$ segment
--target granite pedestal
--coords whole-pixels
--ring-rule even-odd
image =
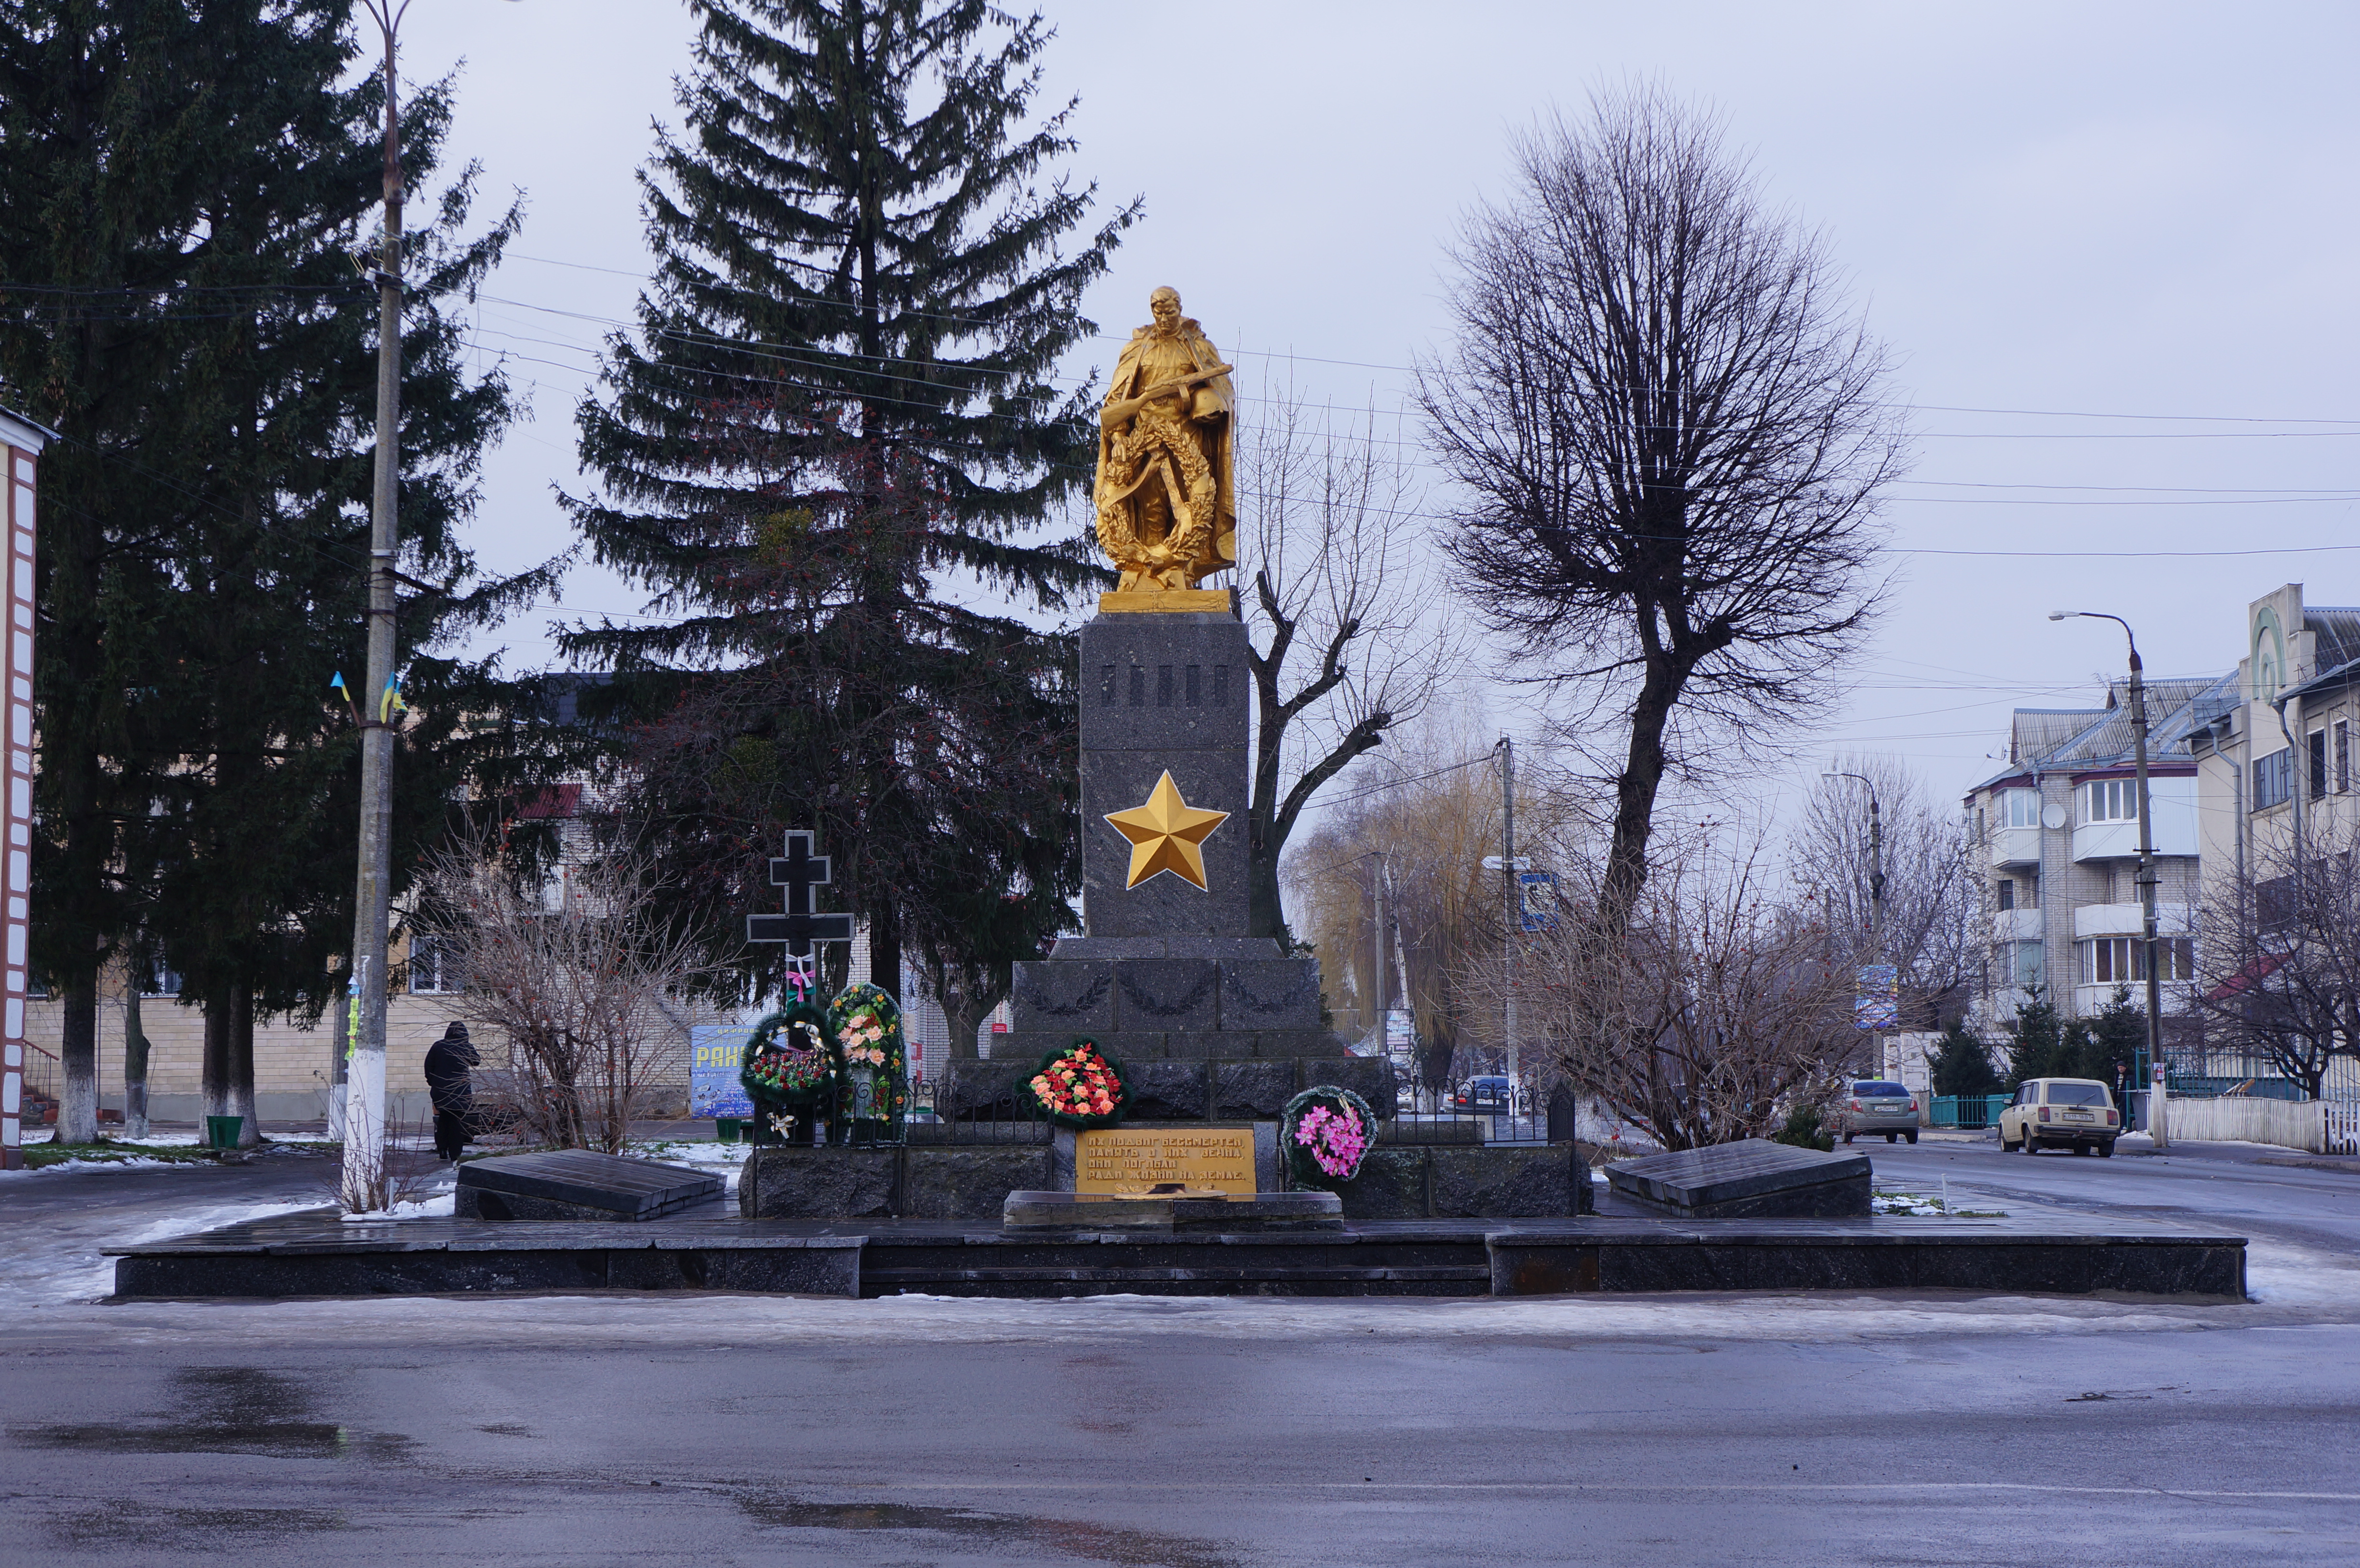
[[[1866,1154],[1824,1152],[1756,1138],[1704,1148],[1660,1154],[1608,1166],[1609,1182],[1616,1192],[1655,1212],[1688,1219],[1842,1217],[1867,1216],[1871,1211],[1871,1164]]]
[[[1251,935],[1247,822],[1251,670],[1247,628],[1232,613],[1100,615],[1080,633],[1081,757],[1085,934],[1058,941],[1048,958],[1014,966],[1011,1031],[995,1039],[992,1062],[952,1062],[938,1105],[946,1116],[981,1116],[1015,1103],[1014,1091],[1042,1056],[1087,1035],[1129,1069],[1134,1116],[1161,1119],[1274,1119],[1300,1089],[1334,1083],[1359,1092],[1381,1118],[1393,1116],[1396,1094],[1390,1062],[1355,1056],[1324,1023],[1317,960],[1286,954],[1273,937]],[[1229,813],[1200,844],[1206,887],[1167,872],[1127,887],[1132,845],[1106,818],[1142,806],[1167,771],[1189,807]]]

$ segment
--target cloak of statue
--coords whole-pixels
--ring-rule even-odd
[[[1151,416],[1144,410],[1120,430],[1101,429],[1096,489],[1098,541],[1122,572],[1120,589],[1126,593],[1185,588],[1235,564],[1234,387],[1226,373],[1182,392],[1184,418],[1164,422],[1197,445],[1212,484],[1212,506],[1193,507],[1184,497],[1190,487],[1185,474],[1174,472],[1169,453],[1144,429]],[[1137,328],[1121,352],[1105,399],[1109,406],[1145,388],[1146,352],[1154,339],[1153,326]],[[1196,319],[1181,316],[1176,334],[1197,371],[1223,365]]]

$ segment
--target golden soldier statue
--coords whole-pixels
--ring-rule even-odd
[[[1195,320],[1183,316],[1177,292],[1165,286],[1150,296],[1153,323],[1137,330],[1122,351],[1103,407],[1095,495],[1098,541],[1121,572],[1119,593],[1106,596],[1106,608],[1188,608],[1227,607],[1229,595],[1191,591],[1202,578],[1235,565],[1234,392],[1229,373]]]

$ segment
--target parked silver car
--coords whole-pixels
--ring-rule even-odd
[[[1849,1094],[1839,1102],[1836,1119],[1843,1142],[1850,1145],[1857,1135],[1883,1133],[1889,1144],[1903,1137],[1913,1146],[1918,1140],[1920,1119],[1918,1100],[1903,1083],[1885,1080],[1861,1080],[1849,1084]]]

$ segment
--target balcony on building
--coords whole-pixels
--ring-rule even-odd
[[[2038,865],[2040,858],[2040,837],[2042,830],[2038,825],[2027,827],[1997,827],[1990,830],[1991,865],[1995,868],[2003,869]]]
[[[2143,906],[2135,902],[2082,905],[2073,911],[2073,935],[2076,940],[2103,937],[2144,935]],[[2185,936],[2192,930],[2192,909],[2187,903],[2158,902],[2158,931],[2161,936]]]
[[[2078,863],[2136,858],[2139,851],[2136,779],[2126,775],[2076,782],[2071,857]],[[2153,851],[2158,856],[2194,856],[2199,853],[2194,777],[2152,777],[2149,786],[2153,820]]]
[[[2017,908],[1999,910],[1993,915],[1992,942],[1998,943],[2041,941],[2044,933],[2043,911],[2037,908]]]

